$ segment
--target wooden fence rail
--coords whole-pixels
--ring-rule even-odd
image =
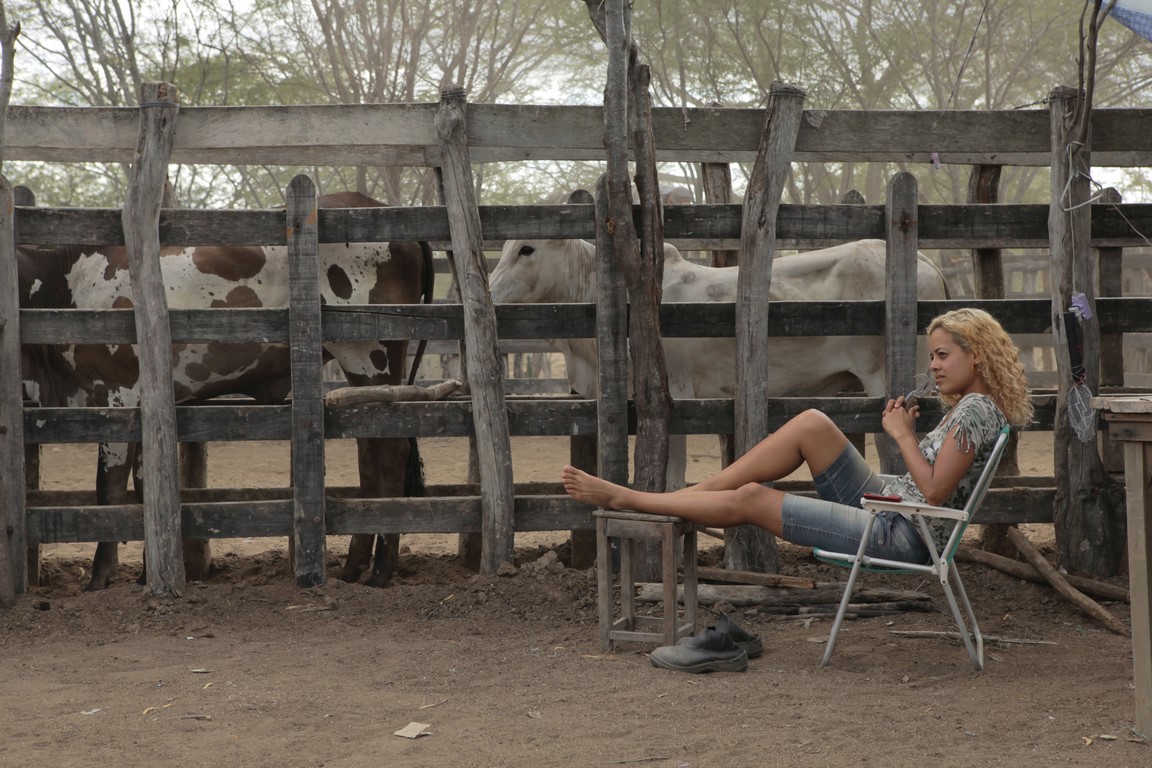
[[[182,107],[171,162],[203,164],[278,164],[289,158],[298,165],[385,165],[425,167],[442,165],[434,123],[437,103],[271,107]],[[793,156],[796,161],[930,163],[934,154],[944,164],[1050,166],[1050,130],[1048,109],[982,111],[908,111],[804,110]],[[472,163],[542,160],[604,160],[602,107],[471,104],[467,138]],[[67,108],[9,106],[6,159],[74,162],[133,162],[139,110],[129,107]],[[652,108],[653,129],[657,161],[726,163],[754,161],[766,116],[764,109]],[[1152,109],[1095,109],[1091,121],[1093,160],[1098,166],[1146,166],[1152,164]]]
[[[274,163],[289,155],[299,164],[444,166],[435,126],[438,104],[182,109],[172,140],[171,163]],[[1049,110],[986,112],[867,112],[806,110],[800,114],[794,160],[928,163],[933,152],[942,162],[1050,166]],[[323,578],[323,537],[332,533],[482,531],[480,492],[430,499],[380,500],[333,497],[317,477],[297,476],[292,498],[236,496],[237,501],[181,496],[181,529],[186,536],[295,535],[299,580],[307,585]],[[474,434],[470,401],[381,404],[325,413],[317,407],[324,386],[317,372],[294,382],[297,400],[290,406],[216,405],[174,409],[178,441],[294,439],[294,470],[323,464],[297,447],[328,437]],[[179,311],[169,314],[172,341],[291,341],[303,367],[324,340],[415,338],[448,341],[464,337],[464,317],[460,306],[319,307],[313,299],[295,298],[292,309]],[[287,245],[308,252],[316,243],[422,239],[445,244],[454,238],[446,207],[321,210],[313,220],[297,211],[162,211],[157,232],[161,244]],[[603,159],[602,108],[469,105],[466,135],[467,161]],[[11,106],[7,157],[14,160],[136,162],[141,111],[134,108],[61,109]],[[918,206],[910,199],[901,218],[902,254],[933,248],[1046,248],[1048,205]],[[761,144],[764,110],[653,109],[657,159],[709,163],[751,162]],[[141,439],[140,423],[135,409],[23,408],[23,441],[0,435],[0,466],[20,466],[14,456],[28,444]],[[805,248],[889,235],[889,207],[875,205],[780,205],[775,223],[774,248]],[[27,542],[141,538],[145,519],[138,505],[99,508],[33,495],[39,505],[28,509]],[[0,317],[19,328],[20,343],[138,343],[131,311],[17,310],[5,293]],[[593,238],[597,232],[594,206],[479,206],[477,234],[487,249],[511,238]],[[16,244],[123,244],[122,211],[16,207],[11,218]],[[887,302],[774,303],[771,335],[884,335]],[[1097,110],[1092,123],[1094,160],[1101,165],[1152,166],[1152,110]],[[685,249],[730,250],[740,243],[743,208],[734,204],[665,207],[664,237]],[[497,335],[504,340],[597,336],[595,305],[498,307]],[[509,434],[569,435],[593,432],[598,415],[595,400],[507,398]],[[819,406],[847,432],[879,432],[879,398],[775,399],[765,403],[770,429],[805,407]],[[987,306],[1013,334],[1047,334],[1052,312],[1049,299],[916,303],[915,326],[958,304]],[[514,499],[515,530],[591,528],[589,512],[554,489],[549,493]],[[1152,205],[1094,206],[1091,244],[1111,248],[1142,246],[1152,226]],[[667,336],[733,336],[736,320],[733,306],[681,305],[661,315]],[[670,429],[682,433],[732,433],[734,424],[732,400],[676,401]],[[1051,491],[1017,480],[1014,490],[997,489],[988,504],[990,519],[1023,520],[1051,517]],[[1102,298],[1096,301],[1103,333],[1152,333],[1152,299]],[[1055,407],[1052,396],[1037,395],[1037,429],[1051,429]],[[23,405],[14,392],[0,391],[0,415],[18,413]],[[22,550],[23,542],[12,540],[6,551]],[[940,415],[925,408],[925,424]]]

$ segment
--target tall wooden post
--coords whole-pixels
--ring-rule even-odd
[[[0,176],[0,360],[8,361],[0,367],[0,607],[12,607],[17,594],[25,592],[26,500],[24,491],[23,394],[21,367],[18,276],[13,227],[14,203],[12,187],[6,177]]]
[[[619,262],[614,250],[614,239],[607,225],[611,218],[607,174],[601,176],[596,187],[596,279],[597,283],[596,312],[597,345],[599,358],[598,373],[597,433],[598,441],[597,473],[605,479],[620,484],[627,484],[629,480],[627,389],[628,366],[627,351],[628,334],[627,296]]]
[[[25,481],[25,491],[38,490],[41,482],[41,447],[39,443],[32,443],[24,445]],[[26,548],[26,584],[28,588],[40,586],[40,561],[41,549],[39,543],[28,541]],[[36,204],[34,192],[26,186],[17,186],[13,188],[14,202],[16,207],[30,207]]]
[[[514,556],[514,490],[508,422],[503,389],[503,373],[496,332],[495,312],[488,283],[487,266],[482,247],[483,239],[468,149],[465,94],[461,88],[449,88],[442,91],[440,106],[435,122],[443,167],[443,181],[454,254],[463,260],[460,286],[463,302],[468,369],[473,403],[473,421],[481,486],[482,526],[481,573],[494,574],[502,563],[512,561]]]
[[[974,293],[977,299],[1005,299],[1006,293],[1002,251],[998,248],[976,248],[971,251]],[[997,204],[999,185],[1003,166],[986,164],[972,167],[969,179],[968,204]],[[1017,554],[1015,547],[1007,538],[1008,524],[991,524],[982,527],[981,544],[983,549],[1004,556],[1013,557]],[[998,476],[1019,476],[1018,453],[1019,434],[1013,431],[997,472]]]
[[[669,424],[672,406],[668,385],[666,364],[660,328],[660,310],[664,265],[664,237],[661,202],[658,184],[650,98],[650,72],[647,65],[630,66],[633,133],[635,152],[636,184],[640,199],[641,221],[640,246],[636,263],[627,264],[625,272],[630,304],[629,327],[637,421],[635,469],[635,484],[641,490],[666,491],[666,474],[669,450]]]
[[[1078,141],[1074,123],[1083,106],[1078,90],[1065,87],[1056,89],[1049,95],[1052,160],[1049,223],[1051,268],[1053,336],[1057,365],[1057,406],[1054,430],[1054,471],[1056,487],[1054,522],[1061,563],[1069,572],[1111,577],[1119,570],[1125,548],[1124,487],[1106,475],[1098,452],[1095,425],[1087,442],[1073,432],[1069,412],[1069,397],[1073,385],[1065,314],[1070,307],[1073,293],[1082,293],[1092,316],[1077,322],[1082,343],[1086,386],[1092,393],[1098,392],[1100,367],[1100,331],[1095,309],[1095,271],[1089,252],[1091,218],[1089,205],[1090,135],[1085,132],[1083,145]]]
[[[918,366],[917,353],[918,185],[912,173],[901,172],[892,177],[888,188],[886,210],[886,238],[887,242],[885,324],[886,352],[886,380],[889,393],[906,392],[912,388]],[[907,470],[898,448],[886,433],[876,437],[887,445],[887,450],[881,453],[881,471],[887,474],[899,474]]]
[[[654,170],[654,152],[649,134],[637,133],[644,97],[636,92],[642,87],[636,49],[631,39],[630,6],[622,0],[611,0],[604,4],[603,34],[609,52],[604,101],[604,143],[607,157],[606,190],[608,216],[603,225],[610,238],[612,258],[619,262],[629,304],[627,316],[633,387],[637,417],[634,487],[651,492],[664,490],[668,452],[667,425],[671,409],[659,320],[663,258],[662,242],[658,255],[652,251],[651,222],[645,227],[650,231],[642,253],[633,219],[632,186],[628,167],[630,136],[637,149],[637,173],[643,175],[645,142]],[[661,577],[659,547],[637,547],[636,577],[648,580]],[[641,207],[650,210],[659,202],[651,200]]]
[[[318,206],[315,186],[308,176],[298,175],[291,181],[286,194],[286,230],[290,277],[289,327],[292,387],[292,436],[291,467],[294,503],[293,510],[294,573],[297,585],[307,589],[325,583],[326,550],[325,469],[322,312],[319,273]]]
[[[1101,297],[1121,297],[1123,293],[1123,247],[1101,247],[1096,250],[1099,292]],[[1123,388],[1125,381],[1124,372],[1123,333],[1102,334],[1100,358],[1101,363],[1100,382],[1101,387]],[[1105,470],[1114,475],[1124,473],[1124,455],[1123,444],[1113,440],[1105,430],[1101,435],[1100,444],[1101,455]],[[1101,206],[1119,205],[1123,199],[1116,188],[1108,188],[1103,191],[1101,200],[1095,204]]]
[[[767,391],[769,335],[769,293],[776,240],[776,220],[784,185],[789,174],[802,114],[805,91],[796,86],[777,82],[771,89],[762,137],[745,196],[742,219],[740,265],[737,286],[736,313],[736,377],[739,386],[735,400],[736,455],[743,455],[768,435],[768,412],[763,392]],[[749,525],[726,530],[725,567],[737,570],[776,572],[779,568],[777,547],[762,529]]]
[[[701,173],[704,199],[707,203],[715,205],[727,205],[733,202],[733,191],[730,165],[726,163],[701,163]],[[739,251],[731,249],[719,249],[711,251],[710,262],[711,267],[724,267],[737,266],[739,261]],[[736,456],[735,435],[718,435],[721,467],[726,467],[734,461]]]
[[[177,88],[167,83],[146,83],[141,86],[139,138],[130,186],[122,215],[133,292],[140,367],[139,388],[143,439],[145,548],[148,587],[155,594],[182,595],[185,585],[181,539],[181,516],[174,391],[171,360],[172,348],[166,298],[160,266],[159,216],[178,110]]]

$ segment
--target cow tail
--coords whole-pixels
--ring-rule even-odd
[[[435,268],[432,249],[426,241],[418,241],[423,255],[423,277],[421,291],[424,304],[432,304],[434,300],[435,278]],[[414,384],[428,341],[422,338],[418,343],[408,381],[409,386]]]
[[[409,451],[405,475],[404,496],[409,497],[426,497],[427,493],[423,461],[419,453],[418,442],[415,437],[409,437]]]

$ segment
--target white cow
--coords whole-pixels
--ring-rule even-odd
[[[771,339],[767,397],[808,396],[833,396],[859,382],[870,397],[885,396],[885,341],[880,337],[846,336],[842,337],[778,337]],[[507,242],[489,280],[494,303],[589,303],[595,301],[595,245],[583,240],[516,240]],[[826,300],[876,300],[885,298],[885,242],[878,240],[864,240],[779,258],[773,264],[770,298],[775,301]],[[670,393],[673,398],[725,398],[735,396],[735,339],[699,338],[671,338],[664,341]],[[714,268],[688,262],[672,245],[665,245],[663,302],[735,302],[738,267]],[[597,396],[597,348],[593,339],[556,339],[548,341],[563,354],[571,389],[588,398]],[[944,276],[934,264],[921,254],[917,274],[919,299],[948,299]],[[683,486],[686,455],[684,441],[672,435],[667,478],[669,489]]]

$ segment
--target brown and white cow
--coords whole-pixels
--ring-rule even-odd
[[[878,337],[831,336],[818,338],[786,337],[772,339],[766,397],[832,396],[859,383],[870,397],[885,395],[885,340]],[[508,240],[490,277],[492,300],[497,303],[584,303],[596,301],[595,246],[585,240]],[[885,242],[877,240],[863,240],[775,259],[769,297],[776,301],[863,300],[885,298]],[[664,343],[669,388],[672,398],[731,398],[736,393],[735,342],[732,338],[669,338]],[[686,261],[675,247],[665,244],[662,302],[735,302],[738,267],[714,268]],[[595,339],[555,339],[548,342],[563,353],[571,389],[587,397],[595,397],[598,389],[598,357]],[[918,297],[925,299],[948,299],[945,280],[939,269],[921,254],[917,270]],[[669,489],[683,487],[687,455],[683,436],[671,436],[665,487]]]
[[[289,268],[286,247],[199,246],[162,248],[161,265],[169,308],[247,308],[288,306]],[[133,345],[32,345],[22,348],[25,384],[30,396],[46,407],[137,407],[138,360]],[[430,247],[423,242],[322,243],[319,254],[322,301],[327,304],[410,304],[431,302],[434,274]],[[133,306],[126,250],[122,247],[19,248],[17,255],[22,308],[126,309]],[[290,354],[286,345],[251,343],[173,344],[173,374],[177,403],[190,403],[228,394],[245,394],[264,404],[282,402],[290,391]],[[371,498],[422,494],[415,440],[392,438],[357,441],[362,493]],[[408,340],[325,343],[325,359],[335,359],[352,385],[403,383]],[[137,451],[135,445],[101,444],[97,481],[98,504],[115,504],[127,501],[127,483]],[[102,589],[115,577],[118,564],[116,541],[99,543],[88,589]],[[370,583],[387,583],[395,564],[398,537],[379,542]],[[341,578],[356,581],[372,553],[372,536],[356,536]],[[320,196],[320,208],[378,207],[383,204],[356,192]]]

